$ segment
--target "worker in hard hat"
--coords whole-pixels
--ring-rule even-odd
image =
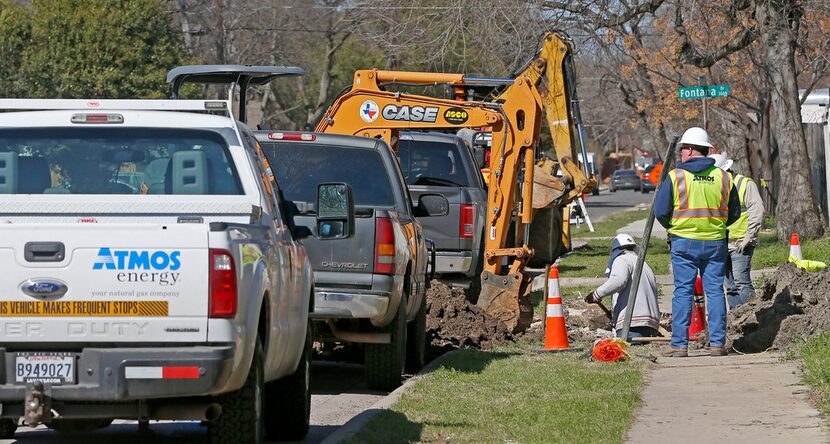
[[[727,302],[731,309],[747,301],[749,297],[754,295],[755,291],[750,274],[752,257],[758,242],[758,233],[763,223],[764,211],[764,205],[758,187],[752,179],[732,171],[733,162],[725,152],[718,154],[710,154],[709,157],[715,159],[715,166],[730,173],[739,198],[741,211],[739,219],[727,227],[729,241],[728,248],[732,267],[727,267],[726,280],[726,292]]]
[[[663,356],[674,357],[688,356],[688,329],[690,324],[696,278],[700,272],[707,301],[710,355],[721,356],[728,354],[725,347],[726,331],[726,304],[723,286],[728,258],[727,237],[727,228],[740,217],[740,203],[730,175],[714,165],[714,159],[706,157],[711,146],[707,132],[703,128],[693,127],[685,131],[678,144],[680,149],[680,163],[668,173],[668,179],[662,182],[655,196],[654,205],[655,218],[667,229],[671,246],[671,262],[674,278],[674,294],[672,304],[672,335],[671,346],[663,352]]]
[[[595,290],[591,292],[584,298],[587,303],[600,303],[604,297],[612,295],[612,323],[617,337],[621,337],[632,283],[638,257],[636,244],[633,238],[627,234],[619,234],[612,240],[610,257],[606,271],[607,280]],[[660,315],[657,297],[656,282],[655,276],[649,265],[644,263],[633,310],[628,338],[637,337],[651,337],[660,336],[658,331]]]

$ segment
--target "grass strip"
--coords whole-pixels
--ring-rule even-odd
[[[610,248],[611,242],[607,240],[592,240],[581,248],[574,251],[567,256],[560,259],[558,264],[561,277],[603,277],[610,254]],[[669,250],[666,242],[660,239],[652,238],[646,259],[655,274],[668,274],[669,264]],[[634,240],[640,245],[640,238]]]
[[[448,358],[434,371],[421,378],[392,408],[377,415],[355,436],[346,442],[353,443],[426,442],[448,441],[494,443],[516,442],[529,443],[587,442],[598,443],[621,443],[638,401],[645,365],[641,360],[607,364],[579,359],[576,353],[552,354],[534,354],[519,345],[490,352],[466,350]]]
[[[571,236],[575,238],[592,237],[612,237],[617,235],[617,230],[638,220],[644,219],[649,215],[647,210],[632,209],[634,210],[626,210],[609,216],[599,222],[594,224],[595,232],[590,232],[586,223],[577,227],[572,226],[571,231]]]
[[[585,246],[560,259],[559,264],[560,275],[564,277],[603,277],[610,254],[610,240],[589,240]],[[759,245],[755,250],[752,261],[752,269],[772,268],[787,262],[789,254],[789,244],[778,241],[774,231],[759,234]],[[652,238],[646,259],[655,274],[668,274],[669,270],[670,256],[667,243],[662,239]],[[830,236],[815,240],[805,240],[801,242],[803,257],[807,259],[821,261],[830,264]],[[641,245],[641,238],[636,238],[637,243]]]
[[[804,381],[814,389],[817,395],[818,407],[824,415],[830,414],[830,331],[813,337],[798,349],[797,355],[801,360],[804,373]]]

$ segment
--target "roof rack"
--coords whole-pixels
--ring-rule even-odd
[[[274,66],[236,65],[188,65],[175,68],[169,71],[166,79],[167,83],[172,83],[172,99],[177,99],[182,85],[186,83],[203,83],[230,84],[233,89],[237,84],[240,88],[239,97],[239,120],[246,123],[247,90],[249,86],[266,84],[278,77],[304,75],[304,70],[299,67]]]
[[[222,100],[167,100],[145,99],[19,99],[0,99],[0,110],[6,111],[23,110],[31,111],[52,110],[145,110],[168,111],[221,111],[230,116],[230,109],[229,102]]]

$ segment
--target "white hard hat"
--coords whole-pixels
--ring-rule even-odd
[[[713,147],[709,140],[709,135],[705,130],[699,127],[691,127],[684,132],[679,142],[680,145],[691,145],[709,148]]]
[[[626,234],[618,234],[612,241],[612,250],[628,246],[632,246],[636,245],[635,241],[630,235]]]
[[[725,171],[729,170],[733,164],[732,160],[728,158],[728,156],[725,152],[721,154],[711,154],[707,156],[715,160],[715,166]]]

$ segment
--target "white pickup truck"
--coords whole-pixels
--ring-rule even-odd
[[[131,419],[145,425],[151,419],[185,419],[205,421],[210,442],[261,442],[264,438],[301,439],[309,428],[311,339],[308,316],[313,300],[313,273],[301,239],[311,233],[284,218],[285,209],[269,166],[250,131],[233,118],[228,101],[182,100],[4,100],[0,104],[0,210],[0,341],[0,438],[12,437],[21,417],[30,427],[41,423],[63,432],[105,426],[114,419]],[[353,219],[353,214],[337,210],[353,206],[347,184],[320,185],[320,193],[339,207],[328,212],[329,218]]]

